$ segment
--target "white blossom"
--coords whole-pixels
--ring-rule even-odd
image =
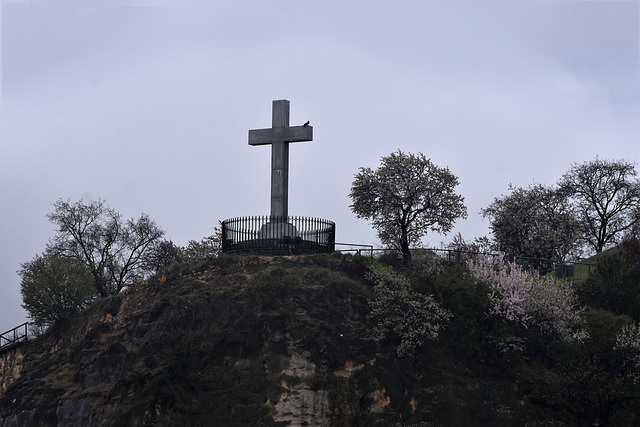
[[[557,337],[566,342],[580,342],[589,336],[583,328],[582,311],[578,306],[578,300],[570,283],[547,276],[541,276],[536,272],[527,271],[522,267],[514,262],[506,261],[502,255],[493,257],[485,256],[477,256],[468,266],[473,277],[488,284],[490,289],[489,295],[490,303],[488,315],[498,316],[522,326],[527,329],[533,328],[543,336],[550,338]]]
[[[400,337],[400,343],[396,349],[399,356],[403,356],[409,354],[429,340],[437,340],[439,332],[451,317],[451,313],[442,307],[429,295],[425,295],[411,290],[411,285],[405,277],[396,273],[379,269],[372,270],[367,277],[374,282],[374,298],[370,301],[371,313],[376,321],[375,334],[376,341],[382,341],[388,333],[392,333]]]
[[[616,343],[613,349],[622,354],[624,364],[630,369],[629,376],[636,385],[640,382],[640,324],[625,325],[616,336]]]

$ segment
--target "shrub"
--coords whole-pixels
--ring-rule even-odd
[[[533,339],[549,342],[556,340],[564,342],[582,342],[588,335],[584,329],[577,298],[570,283],[547,276],[541,276],[535,272],[527,271],[516,263],[505,261],[502,256],[491,257],[478,255],[468,266],[473,277],[488,284],[490,289],[489,294],[490,303],[487,315],[501,317],[508,321],[518,324],[525,330],[531,344]]]
[[[486,360],[496,350],[487,343],[493,341],[495,336],[505,331],[499,327],[505,322],[501,319],[497,323],[498,318],[487,319],[486,313],[489,307],[489,288],[486,283],[478,281],[470,281],[468,269],[461,265],[455,265],[448,268],[441,274],[437,275],[431,286],[422,279],[423,274],[419,276],[420,280],[417,284],[420,289],[431,289],[433,293],[452,314],[451,320],[441,335],[442,340],[454,342],[456,344],[451,349],[459,355],[470,356],[477,360]]]
[[[640,383],[640,324],[625,325],[616,336],[616,343],[613,349],[621,354],[625,368],[627,369],[627,377],[631,379],[635,385],[636,384]]]
[[[410,354],[429,340],[437,340],[439,332],[451,317],[451,313],[439,305],[431,296],[412,291],[409,281],[403,276],[388,270],[378,269],[371,269],[367,279],[374,281],[374,296],[370,302],[371,314],[375,321],[375,341],[380,342],[391,334],[400,340],[396,348],[397,354],[401,357]]]
[[[22,306],[27,312],[36,325],[41,326],[50,325],[70,317],[84,307],[96,290],[91,272],[82,262],[48,255],[38,255],[31,262],[23,263],[19,272],[21,279],[21,291],[23,298]]]
[[[478,256],[469,264],[470,272],[475,278],[490,284],[489,300],[490,299],[489,315],[495,315],[520,324],[526,328],[531,319],[531,314],[526,311],[525,306],[528,295],[533,286],[533,277],[527,273],[515,263],[504,262],[502,255],[493,259],[488,256]]]
[[[633,324],[633,320],[629,316],[616,314],[609,311],[591,308],[588,308],[583,312],[589,334],[591,339],[585,342],[584,353],[596,356],[602,361],[610,365],[614,365],[617,357],[617,353],[614,349],[616,342],[616,336],[622,327]]]
[[[587,304],[594,307],[611,311],[617,313],[629,315],[636,321],[640,321],[640,246],[639,239],[631,232],[619,247],[607,251],[600,254],[595,271],[591,273],[588,280],[583,286],[582,296]]]

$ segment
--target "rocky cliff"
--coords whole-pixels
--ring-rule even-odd
[[[115,296],[97,302],[66,324],[53,327],[44,335],[0,356],[0,426],[137,426],[382,425],[501,425],[522,425],[532,414],[517,376],[506,375],[500,367],[477,369],[478,365],[455,354],[447,343],[435,343],[412,360],[397,359],[394,346],[376,345],[371,339],[367,300],[372,291],[364,278],[365,265],[362,260],[331,256],[265,257],[224,257],[197,264],[175,266],[144,283]]]

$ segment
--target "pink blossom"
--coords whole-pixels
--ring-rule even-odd
[[[567,342],[584,340],[588,335],[582,327],[584,322],[581,317],[582,310],[578,308],[578,300],[570,283],[547,276],[541,276],[536,272],[527,271],[517,263],[505,261],[503,254],[494,257],[484,256],[479,256],[469,263],[469,269],[473,277],[488,284],[490,288],[489,296],[490,304],[488,315],[499,316],[528,328],[533,327],[544,336],[557,337]]]

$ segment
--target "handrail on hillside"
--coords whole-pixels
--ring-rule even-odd
[[[1,334],[0,335],[0,351],[8,348],[22,341],[26,341],[28,338],[28,321],[18,326]]]
[[[370,255],[369,256],[373,257],[374,246],[369,244],[362,244],[344,243],[340,243],[336,242],[335,245],[337,246],[341,245],[342,246],[359,247],[367,249],[336,249],[336,251],[341,252],[353,252],[359,254],[357,255],[362,255],[362,253],[367,253]]]
[[[553,272],[557,278],[579,278],[586,279],[596,266],[596,264],[583,261],[567,261],[527,257],[506,257],[511,261],[522,263],[535,262],[542,264],[546,264],[546,270],[543,271],[537,270],[542,274]],[[468,251],[461,249],[427,248],[413,249],[412,252],[420,253],[419,252],[436,254],[450,263],[461,264],[478,255],[495,256],[499,255],[495,253],[484,253],[473,251]],[[344,243],[336,243],[335,245],[363,247],[367,249],[336,249],[337,252],[346,253],[351,253],[359,255],[368,255],[375,258],[378,254],[399,253],[398,249],[388,248],[375,248],[371,245],[352,244]]]

